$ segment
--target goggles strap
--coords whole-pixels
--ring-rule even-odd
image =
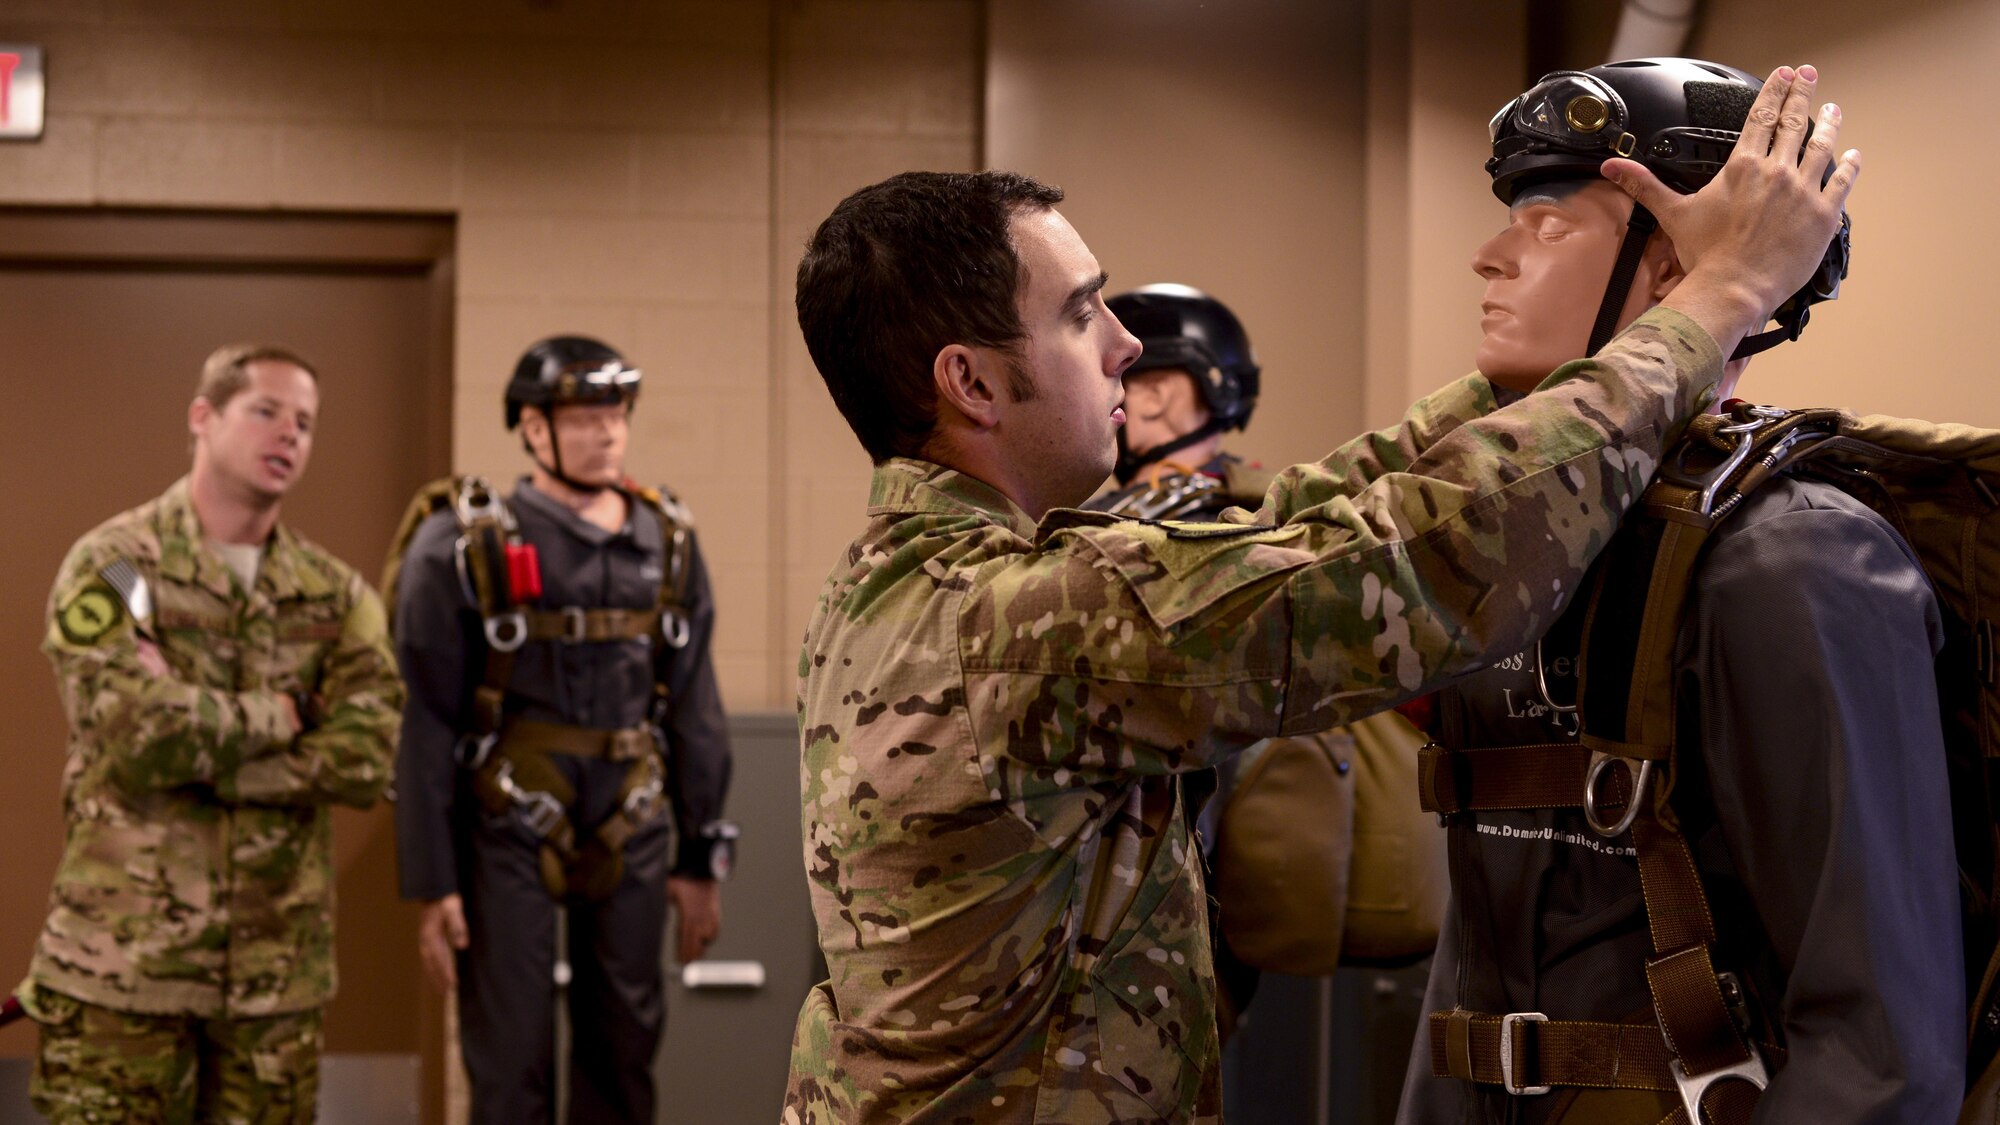
[[[1658,228],[1657,219],[1643,206],[1635,202],[1605,295],[1592,330],[1586,354],[1593,356],[1613,337],[1649,236]]]
[[[1787,341],[1796,340],[1802,332],[1809,317],[1809,309],[1801,307],[1794,314],[1779,317],[1779,326],[1744,337],[1729,358],[1735,360],[1748,358]]]

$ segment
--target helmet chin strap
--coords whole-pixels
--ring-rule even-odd
[[[1124,428],[1120,428],[1116,435],[1118,454],[1113,471],[1114,478],[1121,486],[1128,484],[1143,468],[1171,454],[1224,431],[1228,426],[1212,417],[1207,422],[1188,433],[1140,453],[1133,453],[1127,445]]]
[[[1635,202],[1610,280],[1590,335],[1586,355],[1594,356],[1614,335],[1648,240],[1658,226],[1657,220],[1648,209]]]
[[[586,496],[594,496],[609,489],[610,484],[582,482],[568,475],[561,467],[560,444],[551,425],[549,429],[550,449],[553,465],[542,461],[528,442],[524,433],[522,437],[523,446],[536,466],[567,487]]]
[[[1624,308],[1648,239],[1658,227],[1657,219],[1643,206],[1635,204],[1602,302],[1592,329],[1586,354],[1594,357],[1615,333],[1619,317]],[[1733,360],[1747,358],[1779,344],[1799,337],[1809,317],[1809,310],[1802,305],[1794,312],[1781,316],[1779,326],[1744,338],[1729,358]]]

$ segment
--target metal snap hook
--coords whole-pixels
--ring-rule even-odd
[[[1632,760],[1610,755],[1599,755],[1592,763],[1587,773],[1583,798],[1585,820],[1592,831],[1603,837],[1610,838],[1622,835],[1630,829],[1642,807],[1645,788],[1652,775],[1654,762],[1639,760],[1635,769]],[[1606,826],[1599,813],[1596,795],[1600,778],[1605,768],[1614,763],[1623,764],[1632,776],[1631,796],[1625,810],[1615,823]]]

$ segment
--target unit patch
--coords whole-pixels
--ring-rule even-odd
[[[78,645],[93,645],[115,626],[123,615],[122,603],[109,587],[94,582],[76,593],[58,612],[57,619],[61,632],[70,643]]]

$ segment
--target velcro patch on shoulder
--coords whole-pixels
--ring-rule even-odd
[[[114,628],[125,615],[123,603],[109,585],[101,581],[93,581],[72,594],[57,612],[57,624],[64,638],[73,644],[81,646],[94,645]]]

